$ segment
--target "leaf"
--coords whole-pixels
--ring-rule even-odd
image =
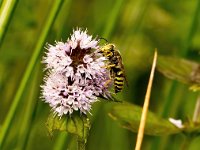
[[[191,85],[191,89],[195,90],[199,90],[200,86],[200,64],[195,62],[190,61],[185,59],[176,58],[163,56],[159,56],[158,59],[157,66],[158,70],[162,73],[167,77],[173,79],[175,79],[181,82],[186,83]]]
[[[115,120],[119,122],[123,127],[128,129],[132,131],[133,132],[137,132],[139,127],[142,112],[142,108],[138,106],[128,103],[122,103],[120,104],[115,104],[113,105],[109,114],[110,117]],[[178,133],[182,131],[181,129],[177,128],[173,125],[167,120],[166,119],[162,119],[156,116],[157,115],[151,112],[149,110],[148,113],[145,128],[145,134],[152,135],[165,135]]]
[[[185,128],[183,129],[185,134],[188,135],[200,136],[200,124],[189,123],[187,122],[185,123],[184,124]]]
[[[90,122],[86,115],[81,114],[83,115],[77,114],[75,113],[70,116],[64,116],[61,118],[58,116],[52,113],[51,112],[47,120],[46,125],[48,130],[50,134],[51,135],[52,135],[54,130],[65,131],[66,131],[77,136],[78,136],[78,140],[83,141],[85,144],[87,141],[87,137],[89,133],[90,126]]]

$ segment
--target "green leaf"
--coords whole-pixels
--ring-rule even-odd
[[[189,135],[200,136],[200,124],[193,124],[195,123],[191,124],[187,124],[189,123],[187,122],[184,124],[185,128],[183,130],[186,135]]]
[[[185,59],[176,58],[163,56],[159,56],[158,59],[157,66],[158,70],[162,73],[167,77],[173,79],[175,79],[181,82],[186,83],[191,85],[191,89],[195,90],[199,90],[200,88],[200,64],[195,62],[190,61]]]
[[[128,103],[123,103],[119,104],[114,104],[111,109],[109,115],[111,118],[119,122],[123,127],[128,129],[132,131],[133,132],[137,132],[139,127],[141,117],[142,109],[141,107]],[[145,134],[152,135],[165,135],[178,133],[182,131],[182,130],[177,128],[173,125],[167,120],[166,119],[162,119],[156,116],[157,115],[149,111],[147,117],[145,128]]]
[[[64,116],[61,118],[58,116],[52,113],[51,112],[47,120],[46,125],[48,130],[50,134],[51,135],[52,135],[54,130],[65,131],[75,135],[78,136],[78,141],[82,141],[80,142],[85,143],[87,142],[87,138],[89,133],[90,126],[90,122],[86,115],[81,114],[83,115],[77,114],[75,113],[70,116]]]

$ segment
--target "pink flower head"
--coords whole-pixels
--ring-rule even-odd
[[[46,69],[49,70],[49,74],[45,78],[45,82],[42,86],[42,96],[45,102],[48,103],[55,113],[60,117],[65,114],[71,114],[75,111],[79,111],[85,114],[91,110],[91,104],[97,101],[97,96],[104,97],[111,95],[108,90],[110,88],[110,84],[107,83],[110,79],[109,70],[106,69],[106,58],[98,52],[98,47],[99,41],[92,38],[92,36],[88,35],[86,31],[82,31],[81,29],[73,30],[73,33],[69,39],[65,43],[57,41],[55,45],[48,45],[46,55],[43,60],[46,65]]]

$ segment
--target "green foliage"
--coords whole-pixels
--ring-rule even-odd
[[[172,79],[175,79],[181,82],[189,84],[194,91],[195,89],[195,91],[200,89],[200,64],[195,62],[184,59],[169,57],[163,56],[159,56],[158,61],[158,65],[157,63],[158,70],[164,74],[166,76]]]
[[[185,135],[188,136],[199,137],[200,135],[200,124],[198,123],[194,123],[190,121],[191,122],[187,121],[189,122],[185,122],[184,126],[185,126],[183,130],[183,133],[187,134]]]
[[[87,138],[89,134],[90,126],[90,122],[86,115],[74,114],[71,116],[65,116],[61,118],[58,116],[52,113],[51,113],[48,118],[46,124],[46,125],[51,136],[53,135],[53,131],[56,130],[60,131],[64,131],[68,132],[77,136],[78,138],[79,145],[78,146],[82,147],[78,149],[84,149],[85,145],[87,141]]]
[[[157,130],[152,130],[151,123],[160,129],[156,135],[165,135],[167,126],[171,129],[174,128],[174,134],[178,130],[166,120],[161,118],[179,118],[183,120],[187,117],[192,118],[197,99],[199,92],[199,66],[200,36],[199,20],[200,12],[200,1],[196,0],[190,1],[169,1],[165,0],[161,1],[137,0],[133,1],[113,0],[95,0],[91,1],[83,0],[48,0],[44,1],[38,0],[0,0],[0,18],[5,17],[4,20],[0,19],[0,109],[0,145],[1,149],[6,150],[16,149],[23,150],[41,150],[46,149],[61,150],[68,149],[72,150],[76,149],[76,141],[73,137],[57,132],[56,132],[51,140],[47,134],[45,123],[50,110],[49,106],[42,102],[40,95],[40,85],[42,84],[43,72],[43,67],[39,66],[44,49],[44,44],[62,40],[65,41],[69,36],[73,28],[80,27],[87,28],[89,33],[95,36],[106,38],[110,42],[114,43],[120,51],[122,55],[129,84],[122,93],[116,95],[117,100],[125,99],[142,106],[151,64],[150,59],[155,48],[158,48],[158,70],[165,75],[177,81],[167,79],[163,75],[156,72],[152,92],[150,108],[154,113],[151,122],[146,124],[151,135]],[[91,150],[95,149],[100,150],[104,149],[115,150],[127,150],[132,149],[135,145],[135,133],[139,119],[141,108],[131,105],[126,106],[126,103],[119,107],[120,103],[113,107],[110,114],[119,121],[113,121],[107,115],[107,104],[103,104],[99,102],[93,108],[90,134],[86,145],[86,149]],[[143,150],[159,150],[166,149],[175,150],[186,142],[178,134],[156,137],[145,136],[143,146]],[[189,135],[199,135],[199,123],[191,123],[184,121],[186,127],[184,132]],[[194,150],[199,149],[199,142],[187,136],[187,141],[192,145],[187,149]],[[73,127],[74,123],[71,121],[69,130],[72,132],[77,130]],[[188,91],[188,86],[197,91],[197,92]],[[132,130],[127,130],[118,125],[118,122],[123,126]],[[9,7],[4,7],[7,2],[12,2]],[[2,10],[7,10],[7,14],[2,16]],[[78,117],[76,122],[85,122]],[[79,129],[83,129],[82,125]]]
[[[154,136],[164,136],[172,134],[184,134],[188,137],[196,137],[200,136],[200,123],[195,123],[190,120],[187,120],[187,121],[183,123],[183,128],[179,128],[174,125],[167,120],[159,117],[158,115],[150,111],[148,111],[144,134]],[[125,102],[122,104],[113,104],[109,113],[109,116],[114,120],[120,123],[121,126],[137,134],[139,127],[142,111],[142,108],[136,105]]]
[[[142,112],[142,108],[138,106],[128,103],[125,103],[121,104],[115,104],[112,108],[110,112],[109,116],[113,119],[120,122],[120,123],[123,127],[128,129],[132,131],[133,132],[137,132],[139,127]],[[168,120],[164,119],[162,119],[155,114],[149,111],[147,117],[145,129],[145,134],[149,135],[153,135],[162,136],[171,134],[180,133],[181,131],[182,130],[175,127],[175,126],[171,124]]]

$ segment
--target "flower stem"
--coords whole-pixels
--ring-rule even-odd
[[[195,123],[199,123],[200,121],[200,94],[198,98],[199,99],[197,99],[195,108],[193,118],[193,122]]]
[[[192,140],[194,139],[190,136],[186,136],[181,147],[181,150],[188,150]]]
[[[79,150],[85,150],[85,141],[79,138],[77,139],[78,149]]]
[[[62,0],[56,0],[58,1],[54,1],[53,8],[52,8],[48,18],[47,19],[46,24],[45,24],[41,34],[39,37],[38,41],[33,54],[29,62],[25,72],[23,76],[18,89],[16,93],[7,116],[1,128],[0,139],[0,144],[1,142],[0,149],[3,147],[4,142],[6,138],[12,122],[14,118],[16,110],[23,94],[29,79],[31,75],[36,63],[38,59],[42,48],[44,44],[46,38],[55,19],[60,9],[62,2],[65,2]]]

